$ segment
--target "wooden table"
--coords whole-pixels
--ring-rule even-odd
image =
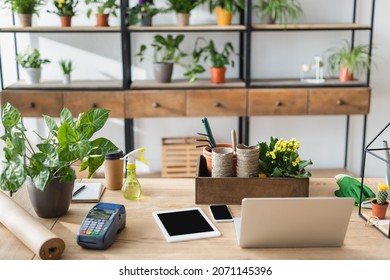
[[[42,219],[37,217],[45,226],[65,240],[66,248],[61,259],[86,259],[90,260],[99,259],[119,259],[123,260],[132,259],[142,260],[151,259],[181,259],[185,260],[228,259],[234,260],[243,259],[295,259],[299,260],[316,259],[324,260],[337,259],[390,259],[390,241],[373,227],[365,226],[365,222],[358,216],[358,207],[354,208],[344,245],[340,248],[273,248],[243,249],[238,246],[233,223],[220,223],[216,224],[222,235],[221,237],[172,243],[166,242],[151,213],[157,210],[161,210],[199,206],[204,210],[207,215],[211,218],[207,205],[194,205],[195,185],[194,179],[171,179],[143,178],[139,180],[143,189],[143,197],[138,201],[128,201],[124,199],[119,191],[105,190],[101,201],[124,204],[126,208],[127,220],[125,229],[117,235],[117,239],[109,249],[103,251],[84,249],[78,246],[76,242],[76,233],[82,220],[93,204],[89,203],[71,204],[68,214],[58,219]],[[0,223],[0,259],[38,259],[35,255]],[[334,192],[338,187],[334,179],[310,178],[310,196],[334,196]],[[26,190],[22,188],[13,198],[36,218],[34,211],[31,207]],[[240,215],[240,205],[232,205],[231,209],[235,217]],[[379,179],[366,179],[364,184],[375,187]],[[92,179],[96,182],[100,180],[104,183],[104,179]]]

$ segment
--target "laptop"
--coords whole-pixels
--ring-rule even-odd
[[[241,217],[234,219],[237,238],[239,246],[244,248],[255,247],[340,247],[343,245],[355,200],[351,198],[327,197],[307,197],[305,198],[246,198],[242,199]]]

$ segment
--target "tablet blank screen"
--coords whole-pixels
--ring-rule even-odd
[[[169,213],[161,213],[157,214],[167,231],[170,236],[175,236],[180,235],[197,233],[206,232],[212,232],[213,228],[209,224],[198,210],[188,210],[186,211],[175,212]]]

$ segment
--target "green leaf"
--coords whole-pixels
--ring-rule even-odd
[[[109,140],[105,138],[98,138],[92,141],[91,140],[91,145],[93,148],[93,154],[90,155],[95,155],[100,154],[98,155],[103,155],[109,152],[113,151],[118,150],[118,147]]]
[[[52,117],[45,115],[43,115],[44,120],[51,133],[54,132],[58,130],[58,127],[56,123]]]
[[[70,144],[75,143],[78,141],[78,136],[76,133],[68,123],[69,122],[65,122],[61,124],[58,130],[58,133],[57,138],[59,142],[60,146],[64,146],[65,147]]]
[[[63,108],[60,114],[60,116],[61,124],[66,122],[73,128],[75,128],[75,123],[73,119],[72,113],[66,107],[64,108]]]
[[[81,115],[77,123],[77,128],[80,134],[80,138],[83,139],[90,139],[94,133],[100,130],[105,124],[108,119],[110,110],[99,108],[94,108]]]
[[[88,177],[89,179],[103,163],[104,161],[104,156],[100,155],[100,156],[89,157],[87,161],[88,163],[89,168],[88,173]]]
[[[81,161],[88,156],[91,146],[88,140],[82,140],[74,144],[69,145],[69,149],[76,158]]]
[[[3,106],[1,118],[4,128],[9,131],[19,123],[21,118],[21,114],[20,111],[19,111],[9,103],[7,103]]]
[[[12,161],[8,162],[3,162],[2,165],[2,170],[0,178],[0,186],[2,190],[15,192],[18,191],[25,181],[26,179],[27,174],[22,161],[20,159],[16,158]]]
[[[29,174],[36,188],[42,191],[43,191],[47,184],[50,180],[51,178],[50,174],[50,169],[45,167],[40,170],[35,170]]]

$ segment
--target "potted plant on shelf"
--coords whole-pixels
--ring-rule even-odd
[[[265,142],[258,143],[260,153],[259,154],[259,177],[289,177],[301,179],[311,177],[311,173],[305,170],[307,166],[312,164],[312,160],[302,160],[299,155],[298,150],[301,144],[294,138],[287,140],[279,139],[271,136],[269,145]]]
[[[217,17],[217,25],[222,26],[224,26],[231,25],[232,17],[232,16],[238,12],[240,12],[244,9],[245,5],[245,4],[244,0],[208,0],[209,2],[209,9],[210,13],[215,12]]]
[[[157,82],[163,83],[167,83],[171,82],[171,78],[174,64],[183,65],[180,59],[188,55],[180,49],[180,45],[184,39],[184,35],[179,34],[175,37],[169,34],[165,37],[161,35],[155,35],[151,46],[153,49],[153,55],[146,55],[147,47],[145,44],[141,45],[139,50],[136,54],[139,58],[141,63],[145,58],[149,58],[153,62],[154,70],[154,75]]]
[[[211,78],[211,82],[217,84],[225,82],[226,69],[225,65],[230,65],[234,68],[234,60],[230,59],[230,56],[234,54],[234,48],[231,42],[226,42],[222,50],[218,51],[213,40],[207,41],[204,37],[200,37],[196,40],[194,49],[192,53],[192,60],[191,64],[187,67],[187,71],[184,75],[188,77],[190,82],[192,82],[196,80],[198,74],[205,72],[205,69],[200,63],[201,60],[205,61],[210,60],[211,64],[210,70]]]
[[[73,70],[74,70],[73,66],[73,62],[71,60],[67,60],[63,59],[59,61],[59,63],[61,67],[63,74],[63,84],[70,84],[71,82],[71,77],[70,75]]]
[[[2,108],[1,115],[2,124],[5,129],[5,134],[0,138],[5,142],[3,150],[4,154],[0,176],[1,186],[3,190],[14,192],[18,191],[22,185],[26,184],[31,202],[38,216],[45,218],[59,217],[67,213],[71,201],[74,182],[76,177],[72,164],[77,161],[82,161],[81,170],[89,169],[89,178],[103,164],[105,153],[118,149],[110,140],[103,138],[91,139],[93,135],[103,127],[109,116],[109,110],[98,108],[93,108],[86,112],[80,114],[75,121],[71,113],[66,107],[61,111],[59,125],[51,116],[43,115],[44,120],[48,130],[47,136],[37,134],[40,142],[34,147],[33,140],[28,138],[27,130],[21,121],[21,113],[8,102]]]
[[[128,19],[128,24],[131,25],[135,25],[139,23],[140,21],[141,26],[151,26],[152,24],[152,18],[156,15],[162,10],[154,6],[153,0],[139,0],[137,5],[127,9]]]
[[[388,194],[389,186],[383,183],[381,183],[376,186],[378,190],[376,195],[376,199],[373,200],[371,204],[372,206],[372,216],[375,216],[379,218],[377,219],[384,219],[386,215],[387,209],[389,204],[387,200],[388,196]]]
[[[39,16],[38,11],[40,6],[41,6],[45,5],[45,1],[41,0],[6,0],[3,2],[7,5],[10,5],[12,11],[18,14],[19,19],[22,26],[32,26],[32,15],[35,14]]]
[[[344,40],[342,46],[330,48],[326,53],[330,53],[328,60],[329,67],[332,72],[339,71],[339,79],[344,82],[353,80],[356,76],[367,70],[371,68],[371,57],[369,51],[369,46],[365,44],[362,44],[352,47],[350,43],[346,40]]]
[[[54,5],[56,9],[55,11],[48,10],[47,12],[57,14],[60,18],[62,27],[70,27],[71,23],[72,17],[76,15],[76,13],[75,9],[79,2],[78,0],[54,0]]]
[[[116,0],[85,0],[86,5],[90,5],[95,6],[97,11],[96,15],[97,21],[97,25],[98,27],[102,27],[109,26],[109,16],[111,15],[115,17],[117,17],[117,11],[120,7]],[[92,8],[87,9],[87,16],[89,19],[92,13]]]
[[[287,24],[290,18],[294,23],[299,16],[303,14],[303,11],[301,7],[300,3],[294,0],[258,0],[258,4],[254,5],[254,11],[258,14],[260,18],[265,19],[265,22],[269,24],[275,24],[278,20],[282,24]]]
[[[41,74],[41,66],[44,64],[50,63],[50,60],[41,58],[41,54],[40,53],[37,49],[31,50],[27,49],[27,50],[23,52],[16,55],[16,60],[20,66],[24,69],[26,81],[27,84],[35,84],[40,82]]]
[[[189,24],[190,15],[191,11],[204,2],[206,0],[189,0],[183,1],[171,0],[167,0],[168,4],[168,8],[163,11],[168,12],[173,11],[176,13],[177,21],[177,25],[182,26],[188,26]]]

